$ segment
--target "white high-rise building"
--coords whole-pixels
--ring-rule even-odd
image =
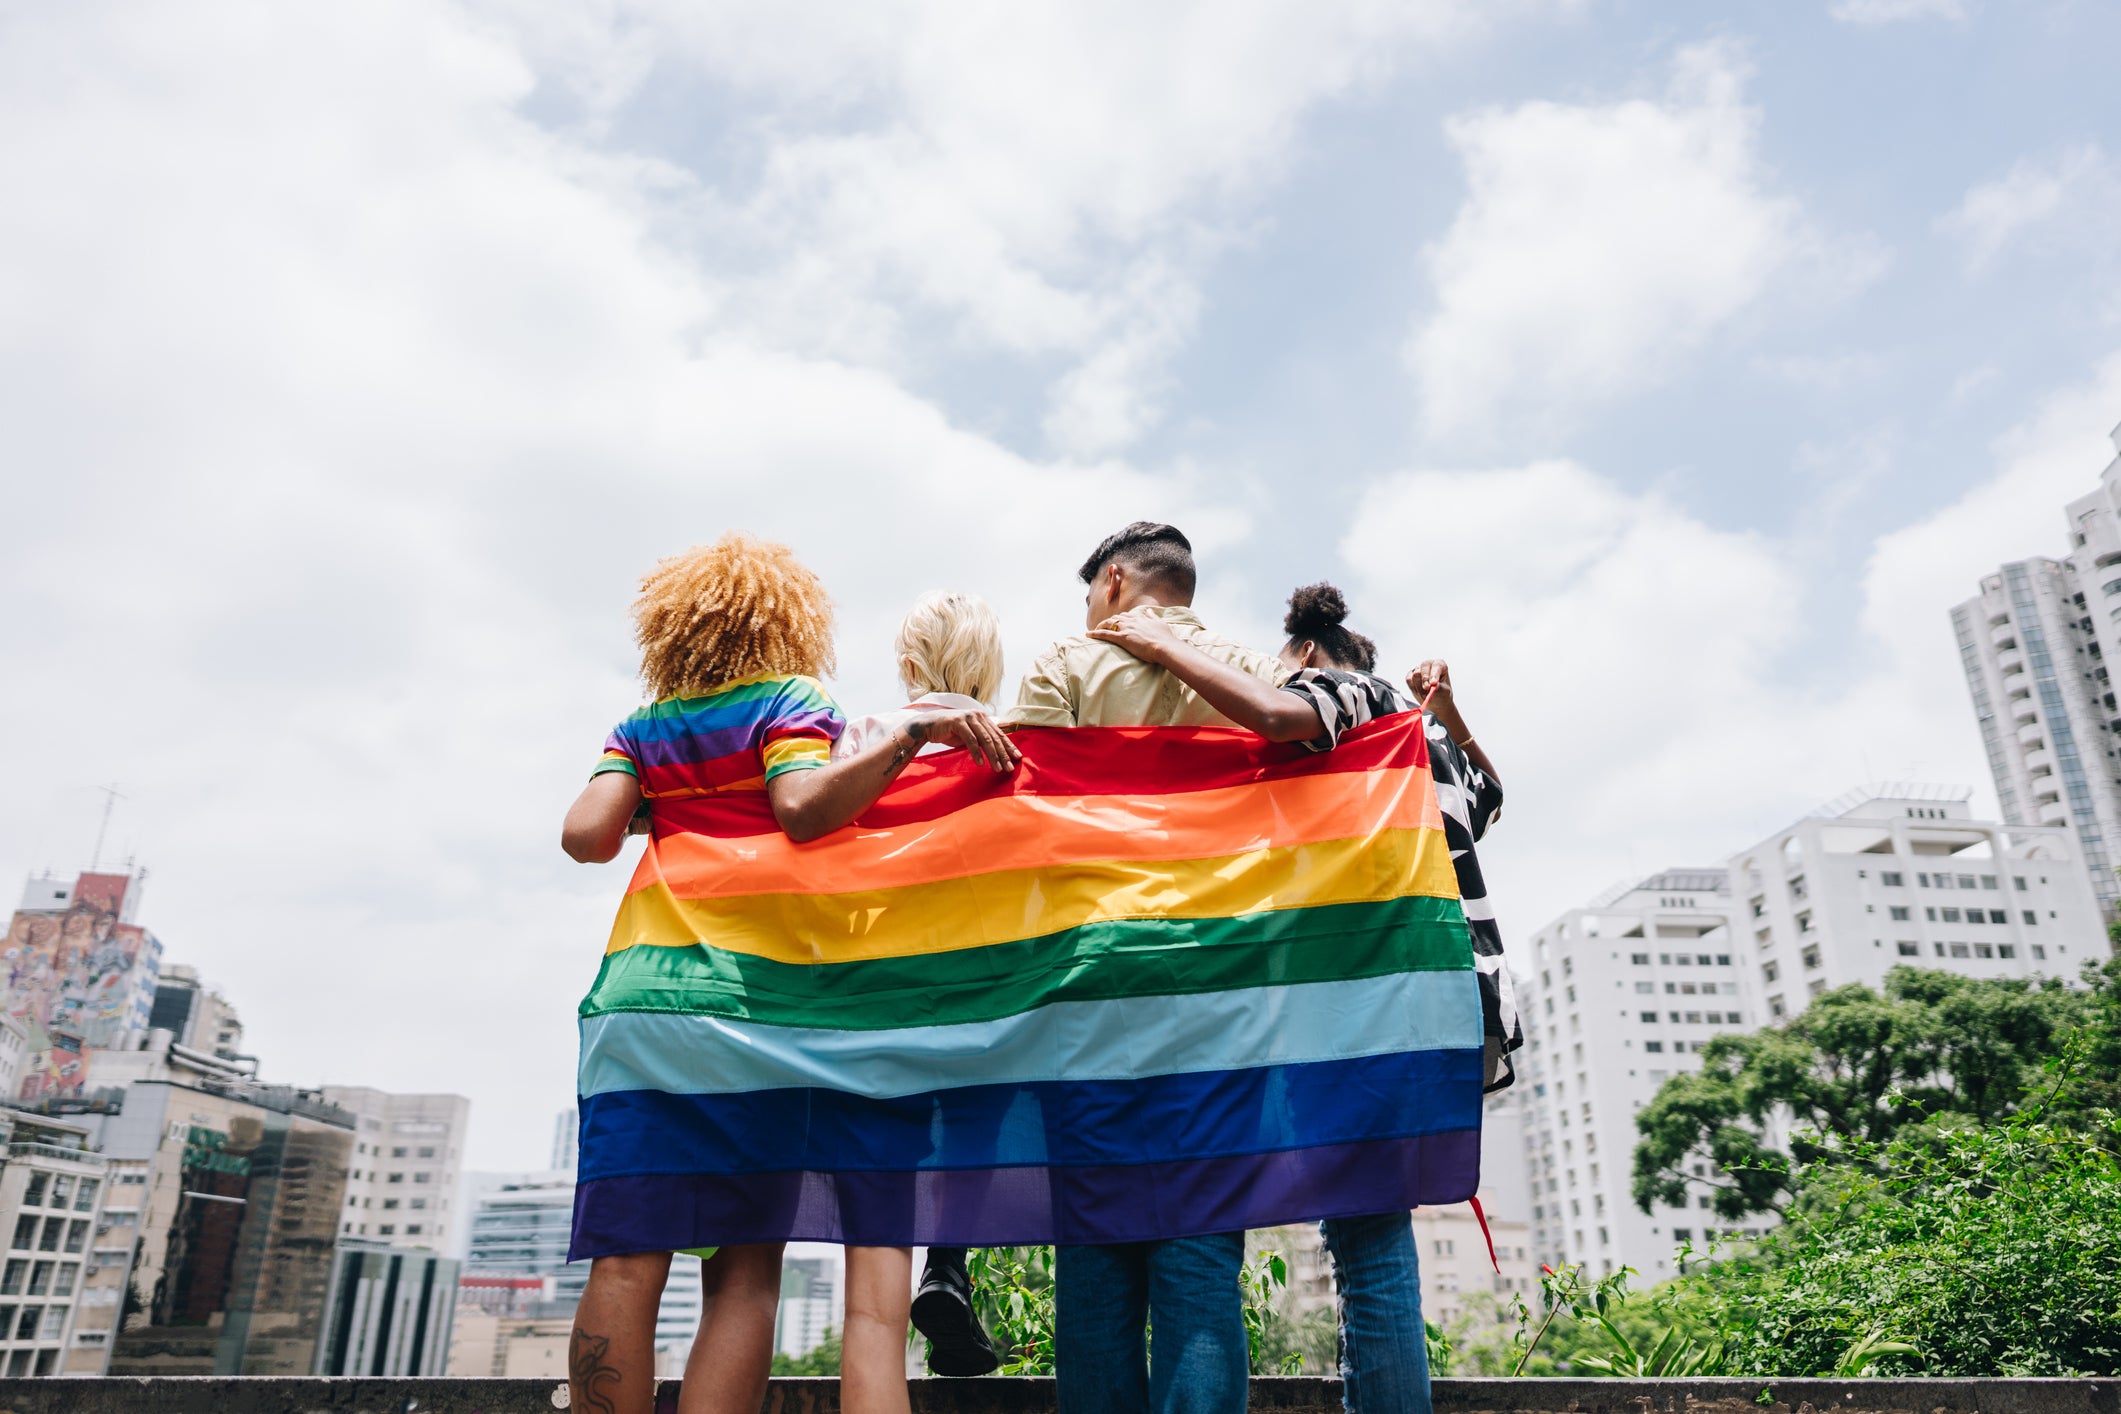
[[[1643,1214],[1629,1197],[1636,1114],[1673,1073],[1697,1067],[1692,1052],[1717,1032],[1756,1028],[1740,995],[1740,957],[1734,945],[1727,870],[1671,869],[1605,895],[1538,930],[1525,953],[1533,969],[1521,993],[1527,1037],[1520,1082],[1534,1254],[1544,1264],[1580,1263],[1597,1275],[1631,1265],[1650,1283],[1669,1275],[1675,1236],[1668,1216]]]
[[[1527,1035],[1523,1099],[1534,1245],[1540,1261],[1583,1263],[1596,1274],[1631,1265],[1651,1283],[1671,1274],[1673,1248],[1729,1226],[1709,1210],[1710,1176],[1704,1159],[1683,1204],[1644,1215],[1630,1197],[1636,1114],[1670,1077],[1699,1067],[1698,1053],[1712,1036],[1786,1021],[1828,988],[1854,983],[1878,986],[1891,966],[1902,963],[1984,977],[2068,976],[2106,950],[2099,913],[2071,831],[2064,827],[2015,827],[1971,818],[1969,788],[1892,784],[1856,790],[1736,855],[1725,868],[1668,870],[1574,910],[1532,935],[1523,1004]]]
[[[395,1246],[450,1252],[457,1216],[454,1207],[470,1101],[461,1096],[442,1094],[393,1094],[365,1087],[325,1086],[324,1098],[356,1114],[358,1125],[341,1228],[342,1235],[385,1242]]]
[[[572,1106],[559,1112],[556,1118],[552,1150],[551,1169],[572,1174],[578,1169],[578,1147],[579,1111]]]
[[[1746,1010],[1772,1022],[1797,1013],[1819,992],[1851,982],[1879,986],[1890,967],[1901,963],[1986,977],[2074,976],[2082,963],[2106,955],[2101,916],[2074,832],[2066,826],[2015,826],[1972,819],[1969,788],[1890,783],[1851,792],[1736,856],[1731,863],[1745,964],[1740,973]]]
[[[2121,653],[2121,456],[2102,472],[2098,489],[2066,507],[2070,548],[2062,559],[2036,558],[2008,563],[1981,581],[1979,595],[1952,609],[1954,631],[2004,820],[2013,826],[2064,826],[2074,833],[2094,891],[2109,919],[2121,905],[2121,881],[2114,872],[2121,859],[2121,715],[2107,660]],[[2121,427],[2112,438],[2121,449]]]

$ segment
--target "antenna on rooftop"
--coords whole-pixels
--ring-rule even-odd
[[[97,788],[105,793],[106,797],[89,871],[97,872],[116,800],[124,798],[114,785],[105,785]]]

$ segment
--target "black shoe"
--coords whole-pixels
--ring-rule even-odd
[[[948,1377],[984,1376],[997,1370],[1001,1358],[971,1304],[970,1282],[961,1264],[930,1261],[911,1307],[912,1324],[931,1344],[928,1362],[932,1374]]]

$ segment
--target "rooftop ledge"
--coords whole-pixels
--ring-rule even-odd
[[[1434,1382],[1434,1405],[1441,1414],[1903,1414],[2121,1414],[2121,1379],[1633,1380],[1446,1378]],[[542,1414],[567,1407],[564,1387],[548,1379],[390,1379],[271,1377],[62,1378],[0,1379],[0,1409],[12,1414],[395,1414]],[[1050,1379],[992,1377],[972,1380],[915,1380],[912,1405],[917,1414],[1045,1414],[1055,1408]],[[1253,1379],[1249,1408],[1334,1414],[1341,1409],[1339,1380],[1297,1377]],[[773,1380],[765,1414],[836,1414],[838,1404],[836,1379]],[[665,1380],[658,1389],[657,1414],[675,1410],[678,1382]]]

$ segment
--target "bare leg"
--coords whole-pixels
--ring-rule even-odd
[[[569,1361],[570,1409],[580,1414],[651,1414],[654,1395],[654,1340],[655,1318],[671,1258],[668,1252],[596,1257],[575,1318]]]
[[[722,1414],[726,1411],[756,1414],[765,1400],[779,1300],[783,1245],[777,1243],[723,1248],[702,1266],[702,1321],[686,1367],[679,1403],[679,1414]]]
[[[846,1328],[843,1335],[841,1401],[842,1414],[910,1414],[905,1365],[911,1286],[911,1249],[907,1248],[850,1247],[846,1249],[847,1275]]]

